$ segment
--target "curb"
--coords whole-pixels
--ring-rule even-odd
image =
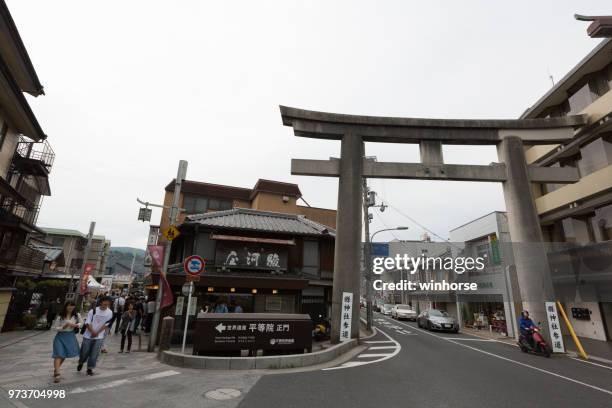
[[[265,369],[278,369],[297,368],[310,366],[328,362],[335,359],[358,345],[358,339],[350,339],[352,340],[337,344],[326,349],[311,353],[275,356],[251,357],[218,357],[186,355],[177,352],[169,351],[164,351],[159,358],[161,362],[172,366],[188,368],[222,370],[242,370]]]

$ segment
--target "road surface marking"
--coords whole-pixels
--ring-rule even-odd
[[[380,357],[384,357],[388,355],[389,354],[379,354],[381,353],[376,354],[372,353],[373,354],[360,354],[356,357],[361,358],[369,358],[376,357],[376,358]]]
[[[424,330],[425,329],[417,328],[419,330],[434,337],[447,341],[460,346],[466,348],[491,356],[528,368],[571,382],[611,395],[612,395],[612,391],[568,377],[543,369],[505,357],[458,342],[445,337],[434,334]]]
[[[382,330],[378,329],[378,331],[388,338],[388,341],[368,341],[365,343],[371,344],[390,343],[394,343],[395,349],[392,353],[386,354],[381,354],[382,357],[375,360],[371,360],[366,362],[359,362],[351,361],[344,363],[339,366],[326,368],[322,369],[323,371],[341,369],[353,367],[363,365],[376,363],[381,362],[396,356],[401,350],[401,344],[395,340]],[[357,357],[361,357],[358,354]]]
[[[376,350],[389,349],[393,349],[396,347],[394,346],[371,346],[373,347],[369,347],[368,350]]]
[[[449,340],[469,341],[490,342],[496,342],[496,340],[492,339],[475,339],[469,338],[451,337],[443,337],[444,339]]]
[[[69,392],[69,394],[83,393],[87,392],[92,391],[111,388],[128,384],[136,383],[170,376],[180,374],[179,372],[172,370],[163,371],[146,375],[140,377],[134,377],[118,380],[107,382],[92,386],[86,387],[78,387]]]
[[[598,364],[590,361],[586,361],[578,358],[572,357],[570,357],[571,359],[585,363],[591,364],[597,366],[611,370],[612,370],[612,367],[603,365],[602,364]]]

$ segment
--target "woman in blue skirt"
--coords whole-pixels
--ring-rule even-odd
[[[52,357],[54,360],[54,382],[60,382],[60,368],[65,359],[79,356],[80,348],[76,336],[76,334],[82,326],[83,322],[80,316],[76,311],[76,306],[74,302],[68,302],[64,304],[62,312],[56,318],[52,326],[53,330],[57,331],[53,344],[53,352]]]

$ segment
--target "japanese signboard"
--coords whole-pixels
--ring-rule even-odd
[[[555,302],[545,302],[545,306],[546,310],[553,352],[557,353],[561,353],[565,352],[562,334],[560,324],[559,316],[557,312],[557,308]]]
[[[147,208],[143,207],[139,209],[138,220],[140,220],[144,222],[147,221],[151,221],[152,209]]]
[[[103,276],[101,279],[101,285],[105,286],[106,288],[110,290],[112,288],[113,276],[111,275],[107,276]]]
[[[264,269],[278,269],[283,270],[287,269],[287,248],[277,247],[269,245],[238,244],[222,243],[218,243],[216,247],[216,263],[228,267],[242,267]]]
[[[175,316],[179,316],[183,314],[184,301],[184,297],[182,296],[180,296],[176,298],[176,305],[175,312]]]
[[[340,323],[340,341],[345,341],[350,340],[351,336],[352,315],[353,303],[353,292],[343,292],[342,299],[341,316]]]
[[[251,350],[284,350],[301,352],[305,349],[312,350],[312,321],[309,315],[304,314],[240,313],[228,313],[220,314],[210,313],[201,315],[197,318],[195,337],[194,354],[205,354],[205,352]]]

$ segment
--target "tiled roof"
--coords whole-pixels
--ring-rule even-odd
[[[186,224],[198,224],[203,226],[245,230],[259,231],[303,235],[320,235],[335,236],[335,230],[321,224],[308,219],[301,215],[278,213],[239,208],[229,210],[188,216],[185,221]]]

